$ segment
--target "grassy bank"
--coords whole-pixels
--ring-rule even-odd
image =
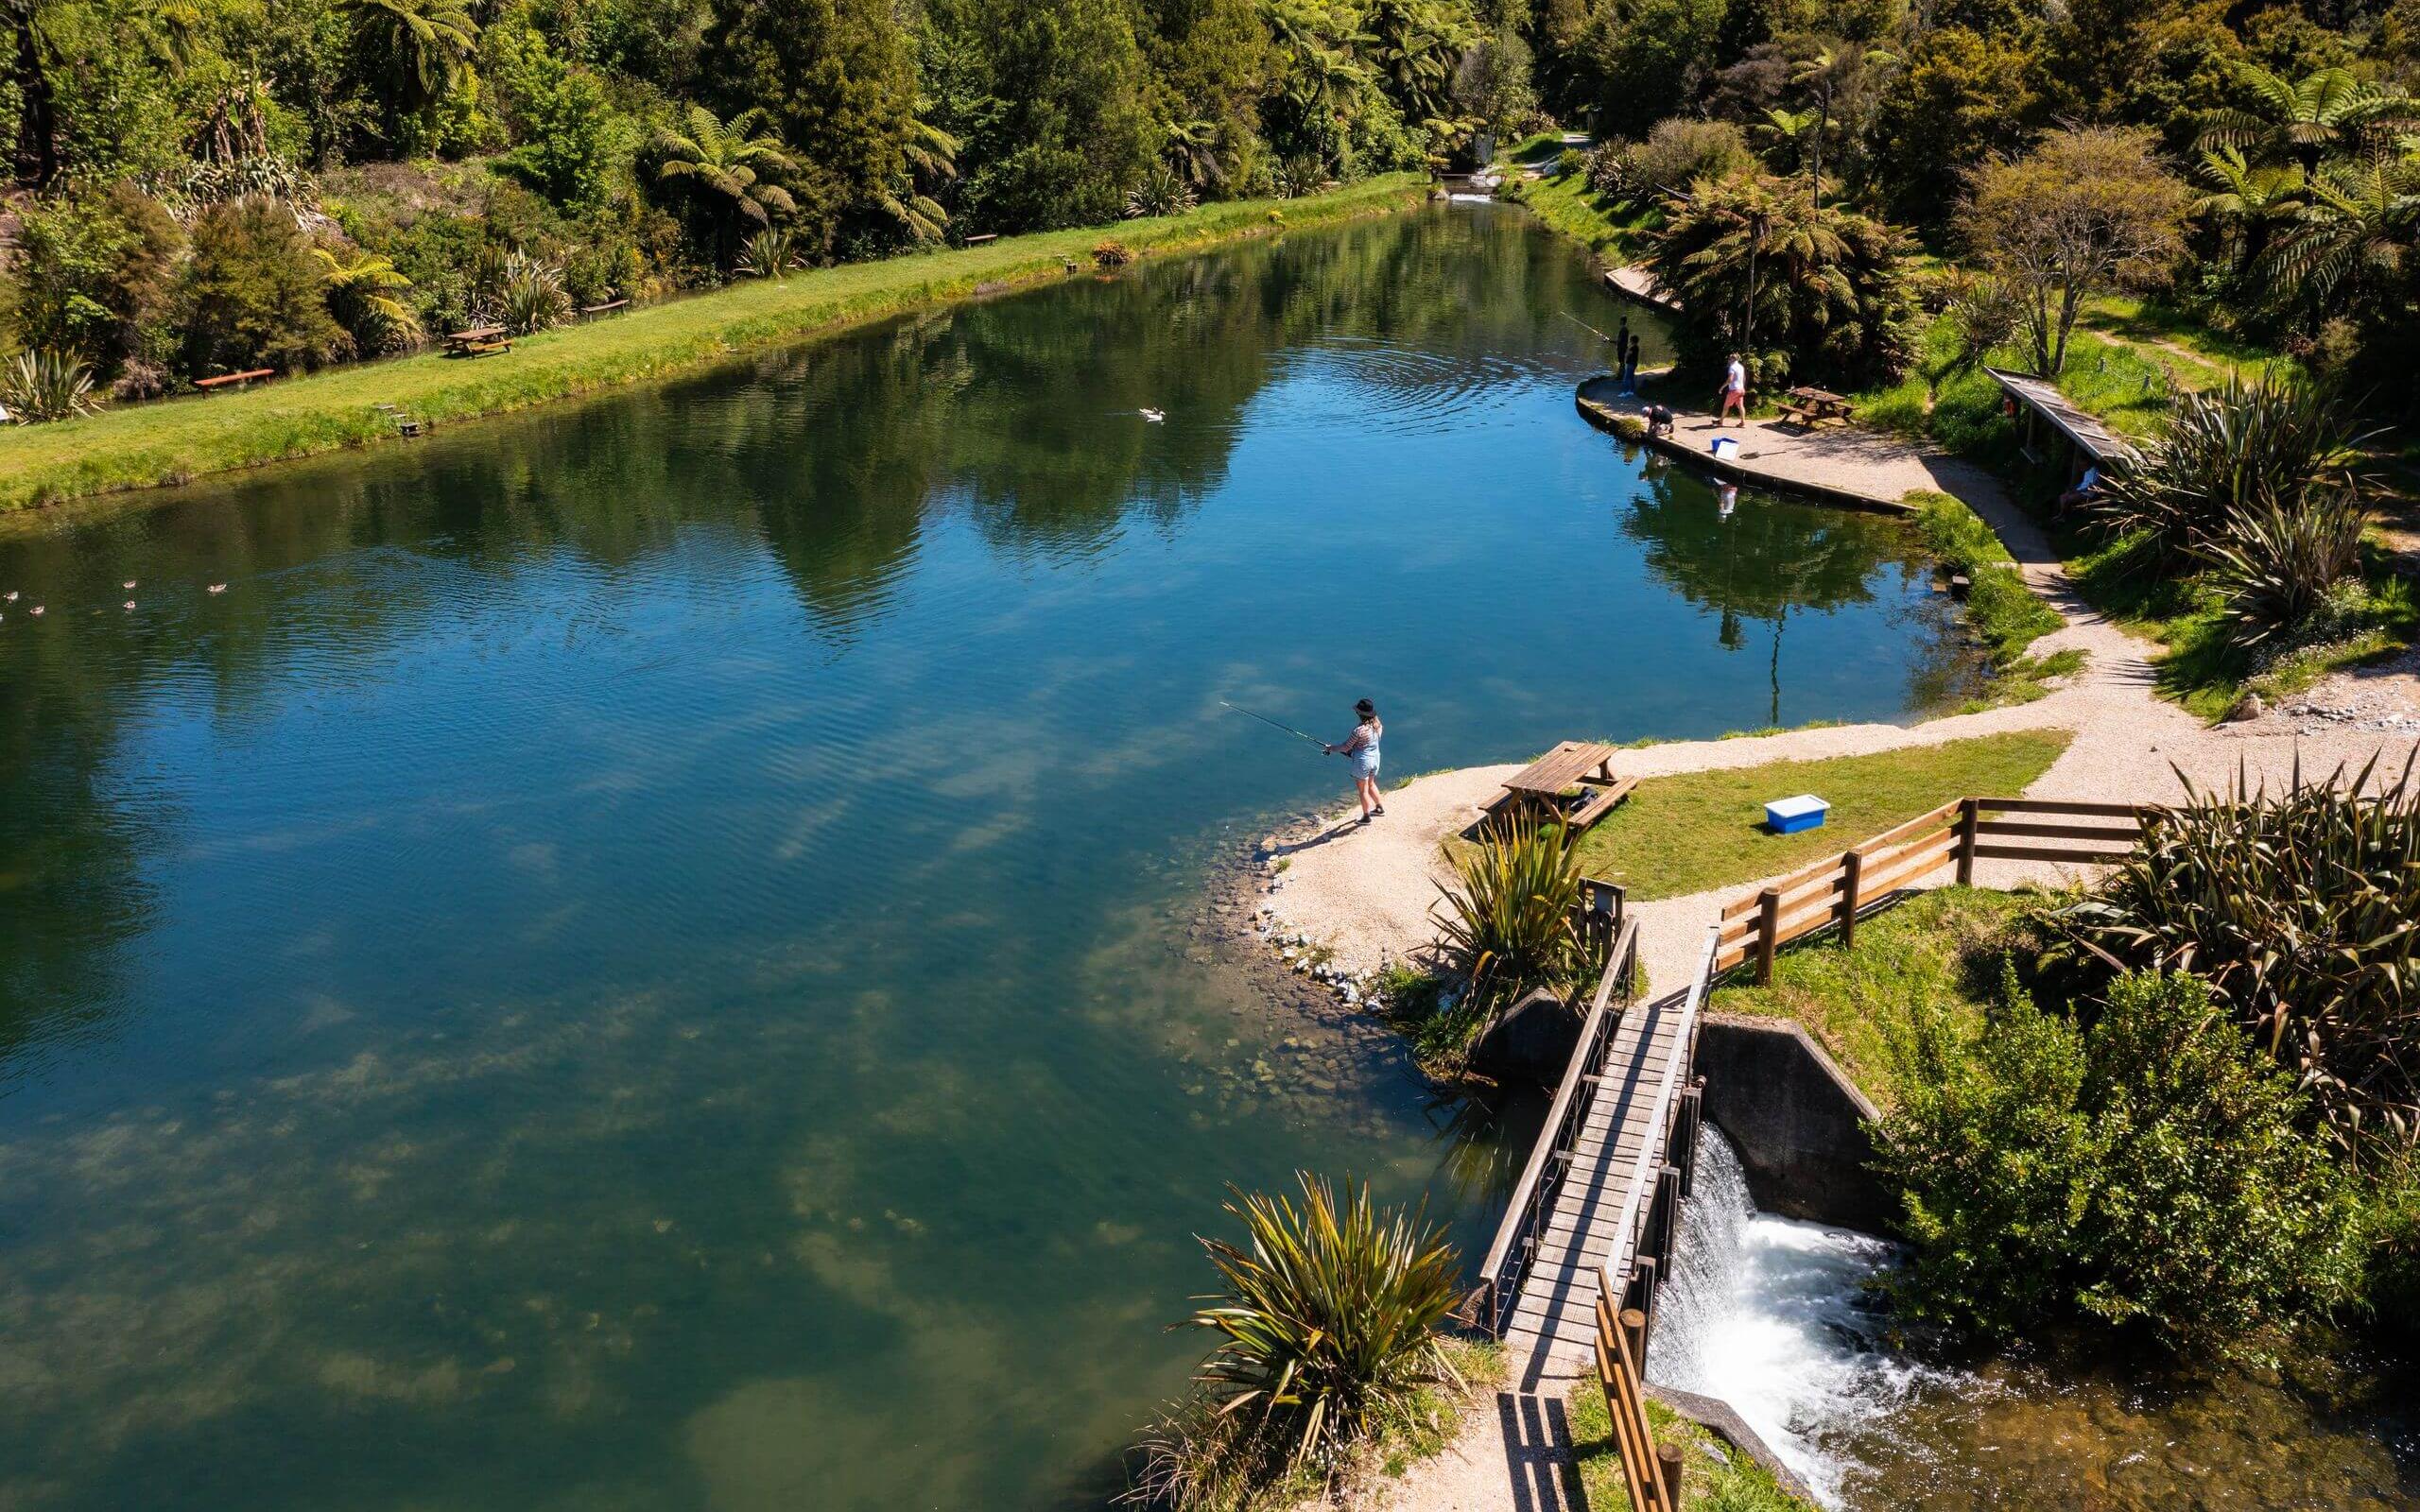
[[[1575,241],[1613,266],[1632,262],[1640,249],[1640,237],[1648,219],[1617,205],[1588,188],[1583,175],[1550,178],[1521,185],[1518,200],[1553,231]]]
[[[1907,496],[1919,509],[1918,522],[1933,556],[1952,573],[1966,576],[1970,584],[1965,603],[1968,623],[1982,641],[1991,673],[1990,686],[1969,708],[2032,701],[2048,693],[2048,679],[2070,675],[2082,667],[2085,654],[2072,647],[2042,658],[2030,654],[2034,641],[2062,627],[2064,622],[2058,612],[2027,587],[2013,558],[1995,532],[1962,502],[1945,493],[1924,491]]]
[[[1680,1447],[1685,1466],[1681,1512],[1814,1512],[1808,1504],[1784,1491],[1770,1472],[1709,1431],[1651,1399],[1645,1405],[1657,1442]],[[1582,1382],[1570,1395],[1570,1431],[1585,1506],[1616,1509],[1630,1504],[1610,1418],[1601,1390],[1592,1382]]]
[[[708,365],[736,352],[832,331],[985,289],[1059,278],[1068,258],[1089,272],[1095,244],[1113,238],[1140,254],[1168,253],[1234,239],[1393,211],[1414,201],[1424,186],[1410,175],[1392,175],[1313,198],[1217,204],[1179,216],[1002,239],[985,246],[821,269],[637,309],[620,317],[523,337],[510,353],[463,361],[431,353],[328,370],[240,392],[130,405],[78,420],[0,432],[0,512],[112,491],[178,483],[218,472],[397,438],[394,424],[373,406],[394,404],[433,423],[507,412]]]
[[[1895,1044],[1902,1043],[1919,1011],[1941,1005],[1967,1022],[1979,1022],[1997,982],[2003,936],[2014,919],[2033,900],[2025,894],[1947,887],[1924,893],[1860,923],[1854,951],[1844,951],[1828,938],[1779,954],[1772,985],[1725,987],[1715,993],[1708,1006],[1717,1011],[1796,1020],[1813,1034],[1860,1088],[1886,1110],[1895,1102]]]
[[[1842,850],[1953,799],[1970,795],[2020,793],[2055,762],[2073,736],[2064,730],[2021,731],[1869,754],[1681,774],[1646,780],[1618,810],[1596,826],[1580,843],[1585,873],[1623,884],[1636,902],[1686,895],[1774,875]],[[1833,804],[1825,827],[1789,835],[1771,834],[1762,828],[1762,805],[1772,799],[1812,792]]]

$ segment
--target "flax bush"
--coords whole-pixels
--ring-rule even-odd
[[[1201,1241],[1219,1278],[1219,1291],[1183,1326],[1210,1332],[1217,1341],[1198,1373],[1194,1395],[1170,1410],[1141,1442],[1131,1503],[1191,1510],[1251,1504],[1255,1491],[1305,1472],[1331,1479],[1369,1436],[1410,1413],[1424,1391],[1460,1380],[1439,1331],[1460,1298],[1460,1259],[1440,1229],[1419,1214],[1374,1205],[1365,1185],[1349,1185],[1342,1201],[1325,1179],[1298,1172],[1303,1201],[1234,1190],[1224,1210],[1242,1223],[1247,1242]]]
[[[2042,919],[2065,943],[2060,958],[2091,981],[2138,966],[2191,971],[2207,979],[2213,995],[2267,1054],[2295,1075],[2332,1136],[2356,1151],[2374,1141],[2409,1147],[2420,1126],[2420,791],[2411,759],[2387,782],[2375,757],[2358,771],[2307,783],[2298,766],[2284,793],[2248,787],[2242,775],[2223,793],[2188,786],[2186,801],[2154,815],[2143,844],[2094,893],[2045,913]]]
[[[1468,984],[1457,1011],[1474,1034],[1489,1011],[1532,987],[1568,983],[1582,966],[1582,942],[1573,921],[1583,892],[1581,860],[1560,826],[1545,826],[1525,816],[1488,828],[1477,845],[1450,856],[1455,878],[1432,911],[1446,954]]]

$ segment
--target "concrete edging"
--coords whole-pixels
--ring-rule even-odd
[[[1645,1384],[1646,1395],[1720,1438],[1770,1473],[1785,1492],[1811,1505],[1818,1503],[1813,1490],[1776,1455],[1766,1441],[1724,1400],[1650,1382]]]

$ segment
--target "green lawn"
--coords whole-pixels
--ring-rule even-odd
[[[1089,273],[1093,245],[1112,238],[1141,253],[1169,252],[1229,239],[1392,211],[1413,202],[1422,186],[1413,175],[1390,175],[1323,196],[1290,200],[1222,202],[1179,216],[1001,239],[981,247],[836,266],[639,308],[619,317],[523,338],[510,353],[461,361],[432,353],[337,369],[239,392],[129,405],[88,418],[0,432],[0,516],[30,505],[182,481],[210,473],[396,438],[394,425],[372,406],[391,403],[438,422],[508,411],[700,367],[737,352],[868,321],[915,306],[963,298],[983,287],[1063,277],[1063,261],[1073,257]]]
[[[1519,200],[1550,229],[1581,244],[1613,266],[1626,264],[1640,250],[1640,238],[1651,216],[1628,211],[1588,189],[1583,176],[1574,175],[1567,178],[1547,178],[1522,186]]]
[[[2073,737],[2067,730],[2046,730],[2015,732],[1867,755],[1791,762],[1649,779],[1611,816],[1592,829],[1580,845],[1586,874],[1625,884],[1634,901],[1645,902],[1747,883],[1836,853],[1955,798],[2018,795],[2054,762]],[[1772,835],[1761,827],[1764,802],[1801,793],[1814,793],[1833,804],[1825,827],[1790,835]]]
[[[1670,1443],[1681,1449],[1685,1467],[1681,1512],[1814,1512],[1806,1503],[1782,1490],[1772,1475],[1714,1434],[1651,1399],[1645,1405],[1657,1444]],[[1616,1510],[1630,1505],[1602,1389],[1592,1380],[1583,1382],[1569,1394],[1569,1425],[1586,1507]]]
[[[1795,1019],[1819,1040],[1857,1084],[1886,1111],[1895,1100],[1894,1046],[1902,1041],[1918,1005],[1943,1005],[1979,1019],[1999,978],[2000,940],[2013,919],[2035,900],[2025,894],[1946,887],[1919,895],[1859,924],[1854,947],[1845,951],[1830,936],[1784,950],[1777,957],[1773,982],[1768,987],[1740,986],[1719,988],[1708,1005],[1715,1011]]]

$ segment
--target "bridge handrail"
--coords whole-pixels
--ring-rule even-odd
[[[1513,1296],[1530,1257],[1522,1243],[1543,1224],[1557,1184],[1546,1176],[1555,1158],[1573,1148],[1583,1123],[1614,1029],[1633,1000],[1639,930],[1636,919],[1625,919],[1620,925],[1572,1056],[1549,1108],[1545,1125],[1511,1197],[1482,1265],[1478,1287],[1464,1307],[1472,1321],[1494,1336],[1501,1336],[1507,1301]]]
[[[1668,1058],[1648,1124],[1664,1149],[1669,1149],[1670,1122],[1677,1108],[1676,1096],[1686,1068],[1693,1065],[1693,1041],[1699,1017],[1711,988],[1720,938],[1720,927],[1709,927],[1706,946],[1682,1008],[1682,1016],[1673,1040],[1674,1051]],[[1634,1165],[1619,1218],[1611,1231],[1628,1241],[1617,1248],[1616,1255],[1635,1257],[1641,1230],[1649,1212],[1645,1195],[1662,1162],[1646,1159],[1644,1151]],[[1625,1295],[1629,1276],[1616,1277],[1601,1263],[1598,1272],[1601,1297],[1618,1299]]]

